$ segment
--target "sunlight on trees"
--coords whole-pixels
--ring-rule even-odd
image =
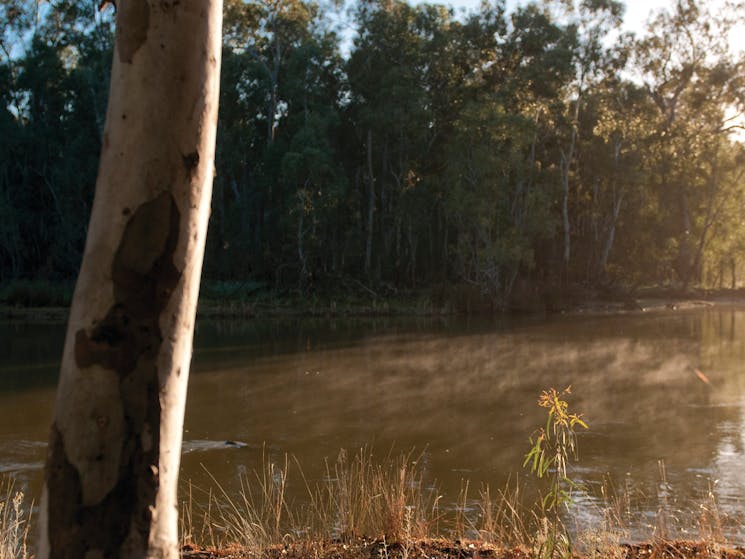
[[[745,55],[738,48],[745,10],[732,3],[724,10],[699,0],[672,0],[636,37],[622,31],[623,4],[612,0],[525,3],[509,13],[499,1],[459,15],[439,4],[410,5],[399,0],[370,0],[354,3],[345,17],[333,5],[301,0],[229,0],[225,6],[224,56],[215,189],[206,263],[207,278],[257,281],[307,292],[363,284],[381,294],[459,284],[500,306],[578,286],[604,290],[643,285],[724,287],[739,286],[739,248],[745,246],[742,130],[745,101]],[[79,264],[100,142],[112,32],[110,21],[83,3],[59,0],[38,16],[31,0],[3,0],[2,88],[0,203],[0,280],[29,277],[70,278]],[[355,30],[350,45],[339,27],[345,21]]]

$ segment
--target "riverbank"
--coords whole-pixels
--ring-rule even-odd
[[[328,470],[326,479],[316,486],[308,486],[308,501],[299,507],[286,500],[288,465],[266,464],[263,471],[247,475],[238,495],[226,492],[220,484],[198,490],[189,485],[189,501],[182,503],[183,558],[195,559],[487,559],[745,559],[745,548],[728,543],[723,527],[734,520],[719,512],[713,495],[692,512],[696,519],[687,521],[685,531],[692,540],[674,539],[685,511],[677,517],[670,516],[666,503],[661,504],[656,518],[649,517],[651,532],[639,541],[629,540],[628,507],[633,507],[624,496],[613,495],[612,489],[602,491],[597,506],[604,511],[600,522],[579,514],[572,501],[565,503],[560,514],[526,498],[518,484],[509,484],[497,492],[483,486],[476,501],[467,497],[469,483],[465,480],[455,507],[442,502],[442,495],[423,479],[425,462],[412,453],[378,463],[365,450],[348,457],[344,452]],[[373,538],[358,534],[378,534]],[[200,493],[207,501],[198,502]]]
[[[617,314],[688,310],[719,305],[745,305],[745,289],[731,289],[709,290],[695,288],[684,290],[667,287],[650,287],[627,291],[605,291],[575,286],[562,290],[516,294],[508,304],[500,304],[487,297],[472,286],[457,284],[404,292],[392,290],[377,293],[362,285],[355,292],[301,294],[293,291],[279,292],[260,290],[243,293],[240,289],[229,291],[209,283],[202,289],[198,311],[199,316],[207,318],[244,318],[300,316],[317,317],[370,316],[438,316],[504,314],[544,315],[565,314]]]
[[[644,290],[631,294],[604,295],[588,291],[583,295],[554,300],[549,304],[539,300],[513,307],[501,308],[485,303],[480,306],[474,303],[463,306],[438,300],[429,292],[414,292],[383,297],[356,295],[339,297],[270,292],[262,292],[246,297],[238,296],[216,297],[208,295],[200,297],[197,317],[211,319],[236,319],[310,317],[316,318],[406,316],[436,317],[509,313],[527,315],[591,315],[645,313],[689,310],[717,306],[745,306],[745,290],[692,290],[685,292],[660,288]],[[0,319],[40,322],[61,322],[67,320],[69,307],[55,300],[51,305],[0,300]]]
[[[182,558],[189,559],[370,559],[540,559],[540,555],[520,547],[505,548],[483,542],[440,539],[427,539],[411,541],[404,544],[387,542],[383,539],[372,539],[360,538],[351,543],[331,542],[305,542],[273,546],[262,551],[259,555],[236,548],[206,549],[191,545],[182,547]],[[579,559],[745,559],[745,549],[738,547],[732,548],[705,541],[692,542],[686,541],[667,542],[661,541],[656,543],[621,544],[612,548],[591,550],[585,553],[572,553],[570,557]]]

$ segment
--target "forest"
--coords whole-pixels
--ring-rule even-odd
[[[204,272],[206,280],[251,283],[305,294],[361,289],[384,295],[426,290],[435,296],[467,289],[501,307],[580,287],[598,290],[632,289],[642,286],[736,288],[742,284],[745,246],[745,150],[742,115],[745,110],[745,54],[729,47],[730,31],[745,20],[743,9],[715,10],[703,0],[672,0],[668,9],[652,14],[645,32],[623,32],[624,3],[614,0],[556,0],[525,4],[509,11],[501,0],[482,3],[478,10],[460,11],[435,3],[412,4],[399,0],[359,0],[351,4],[328,4],[307,0],[226,0],[216,171]],[[77,273],[87,232],[105,118],[116,7],[85,0],[1,0],[0,15],[0,284],[20,280],[72,281]]]

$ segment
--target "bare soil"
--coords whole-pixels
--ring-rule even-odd
[[[504,548],[481,542],[438,539],[417,540],[404,545],[400,543],[387,543],[383,540],[360,538],[350,543],[334,542],[298,542],[259,550],[246,551],[236,547],[228,547],[221,549],[206,549],[190,545],[184,546],[182,553],[183,559],[376,559],[533,559],[531,552],[520,548]],[[660,542],[623,545],[611,549],[597,550],[584,555],[574,554],[575,559],[745,559],[745,549],[739,547],[729,548],[708,542],[692,542],[686,541]]]

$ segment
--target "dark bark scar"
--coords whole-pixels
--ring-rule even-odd
[[[120,3],[121,5],[117,12],[116,41],[116,45],[119,56],[121,62],[131,64],[135,54],[146,40],[149,28],[150,10],[149,4],[147,0],[126,0]]]
[[[200,160],[199,154],[196,150],[182,157],[183,162],[186,172],[187,176],[191,179],[195,173]]]

